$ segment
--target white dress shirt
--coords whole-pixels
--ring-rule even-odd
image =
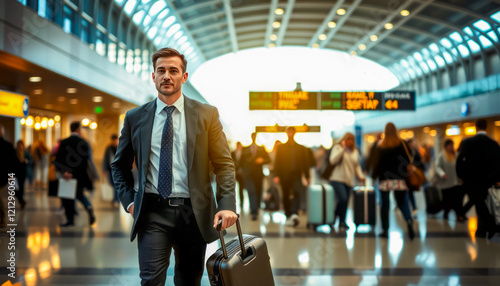
[[[172,114],[174,135],[173,142],[172,173],[173,177],[172,194],[168,197],[182,197],[189,198],[188,179],[187,154],[187,144],[186,119],[184,109],[184,97],[182,94],[179,99],[173,104],[176,108]],[[163,130],[167,117],[167,112],[163,110],[167,105],[157,97],[157,102],[151,138],[151,147],[145,192],[158,194],[157,188],[158,186],[158,176],[160,160],[161,142]]]

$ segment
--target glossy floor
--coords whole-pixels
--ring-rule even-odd
[[[316,232],[306,228],[306,215],[301,215],[301,224],[295,228],[285,226],[283,213],[262,212],[258,221],[250,221],[246,205],[241,218],[243,232],[262,236],[268,244],[276,285],[500,285],[500,235],[489,240],[472,236],[477,225],[473,210],[468,214],[470,218],[466,224],[456,223],[454,214],[450,214],[450,220],[444,220],[441,214],[434,218],[428,218],[424,211],[425,205],[422,193],[417,193],[417,204],[421,206],[415,226],[418,235],[413,241],[408,238],[400,211],[391,211],[389,239],[378,238],[379,226],[372,232],[368,227],[339,232],[337,228],[319,227]],[[11,239],[7,229],[2,229],[0,237],[1,258],[0,263],[0,284],[9,281],[21,281],[23,285],[139,285],[136,241],[129,242],[129,231],[132,221],[130,215],[107,202],[103,202],[98,189],[91,197],[96,211],[97,221],[93,227],[88,227],[87,216],[81,205],[78,205],[79,214],[76,218],[76,226],[70,229],[61,229],[58,225],[63,221],[58,199],[48,198],[45,191],[28,191],[26,197],[28,204],[24,211],[16,211],[15,239]],[[15,264],[16,280],[7,276],[10,253],[9,244],[15,240]],[[214,243],[208,246],[207,257],[219,247]],[[168,272],[167,285],[172,285],[172,266]],[[202,285],[209,285],[205,271]],[[225,237],[229,239],[235,236],[234,229]],[[352,213],[349,209],[348,221],[352,222]]]

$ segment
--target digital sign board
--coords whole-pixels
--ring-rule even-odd
[[[371,92],[360,91],[344,92],[317,92],[295,91],[289,92],[250,92],[250,110],[350,110],[355,111],[378,110],[415,110],[415,91],[409,91]]]

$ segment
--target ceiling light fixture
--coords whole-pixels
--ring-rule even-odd
[[[343,15],[347,14],[346,13],[346,10],[342,8],[341,8],[337,10],[337,14],[342,16]]]
[[[275,14],[278,15],[283,15],[284,14],[284,10],[282,8],[279,8],[275,9]]]
[[[270,37],[271,40],[274,41],[277,39],[277,35],[276,34],[272,34]]]
[[[94,96],[92,100],[94,101],[92,102],[97,102],[95,103],[101,102],[103,101],[103,97],[101,96]]]
[[[378,40],[378,36],[376,35],[371,35],[370,38],[371,41],[377,41]]]
[[[31,82],[41,82],[42,80],[42,78],[40,77],[30,77],[29,80]]]
[[[274,28],[279,28],[281,26],[280,22],[276,21],[275,22],[274,21],[272,25],[273,27]]]
[[[384,25],[385,29],[389,30],[393,28],[393,24],[391,23],[387,23]]]
[[[319,48],[319,44],[317,43],[315,43],[311,46],[314,48]]]
[[[353,56],[356,56],[357,54],[357,52],[356,51],[352,51],[349,53]]]
[[[78,99],[72,99],[68,101],[70,102],[68,103],[73,104],[77,104],[78,103]]]
[[[43,94],[43,90],[41,89],[35,89],[34,91],[33,89],[33,94],[38,95]]]
[[[328,23],[328,27],[331,28],[335,28],[336,27],[336,23],[332,21]]]
[[[325,34],[321,34],[318,36],[319,40],[326,40],[327,36]]]
[[[72,94],[77,92],[77,88],[68,88],[67,87],[66,92]]]
[[[403,16],[405,16],[405,17],[410,15],[410,12],[407,10],[403,10],[399,13]]]
[[[361,44],[357,47],[361,50],[365,50],[366,49],[366,45],[365,44]]]

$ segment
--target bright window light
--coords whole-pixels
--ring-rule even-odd
[[[141,1],[143,5],[144,4],[145,4],[151,1],[152,0],[143,0]]]
[[[446,38],[444,38],[440,40],[441,45],[447,48],[452,48],[453,46],[450,40]]]
[[[457,32],[454,32],[452,33],[448,36],[456,42],[459,43],[463,42],[462,36]]]
[[[157,47],[159,45],[162,39],[161,38],[156,38],[154,41],[154,43]]]
[[[420,53],[416,52],[413,54],[413,57],[418,61],[422,61],[422,57]]]
[[[490,31],[491,29],[491,27],[489,23],[483,20],[476,21],[478,22],[473,23],[473,26],[480,30],[480,31],[485,32]]]
[[[500,11],[498,12],[497,12],[491,15],[490,18],[494,19],[495,21],[500,22]]]
[[[468,40],[467,42],[470,48],[473,53],[479,52],[481,48],[476,42],[472,40]],[[491,42],[490,43],[491,45]]]
[[[433,51],[437,53],[441,52],[440,51],[440,50],[437,44],[435,43],[433,43],[429,45],[429,48]]]
[[[191,46],[190,42],[185,42],[187,43],[182,44],[180,47],[181,50],[184,50]]]
[[[479,35],[479,39],[481,44],[484,48],[487,48],[493,45],[491,41],[486,37],[481,35],[480,37]]]
[[[134,15],[133,18],[134,23],[138,24],[141,23],[145,14],[145,11],[140,11]]]
[[[170,11],[169,9],[166,9],[160,13],[157,18],[157,19],[161,19],[160,20],[167,16]]]
[[[162,28],[166,28],[168,27],[175,22],[176,18],[175,16],[171,16],[169,17],[168,17],[162,25]]]
[[[421,51],[425,58],[429,58],[430,57],[430,53],[429,50],[428,50],[424,48],[425,49],[421,49],[423,50]]]
[[[469,55],[469,51],[465,45],[461,44],[458,47],[459,50],[461,55],[464,57],[468,56]]]
[[[180,24],[177,23],[177,24],[172,25],[169,29],[166,34],[168,38],[169,37],[170,37],[175,33],[181,28]]]
[[[150,9],[148,13],[151,16],[153,16],[159,13],[166,5],[167,4],[163,1],[157,1]]]
[[[155,36],[158,30],[158,28],[156,27],[152,27],[148,32],[147,34],[150,39],[153,39]]]
[[[194,48],[192,47],[190,47],[183,53],[187,56],[193,52]]]
[[[465,33],[472,37],[474,36],[474,34],[471,28],[469,27],[465,27],[463,30]]]
[[[136,5],[137,0],[129,0],[125,5],[124,10],[128,16],[129,15],[133,12],[133,11]]]
[[[436,63],[432,60],[428,59],[430,60],[427,60],[427,64],[432,71],[436,70],[437,68]]]
[[[495,42],[498,42],[498,38],[494,31],[491,31],[486,34]]]
[[[150,17],[152,16],[146,15],[143,22],[143,26],[147,26],[150,22],[152,18]]]
[[[438,56],[434,56],[434,58],[436,61],[439,67],[443,67],[445,64],[445,62],[442,57]]]
[[[403,67],[405,68],[409,68],[409,65],[407,61],[403,59],[400,61]]]
[[[187,41],[188,39],[188,37],[186,36],[185,36],[181,37],[181,38],[177,40],[177,44],[180,45],[181,45]]]
[[[424,73],[428,73],[429,71],[429,67],[424,63],[426,62],[420,62],[420,64],[419,64]]]
[[[225,123],[224,128],[229,139],[234,142],[241,141],[245,144],[250,143],[250,135],[258,125],[302,125],[306,123],[310,125],[321,125],[321,133],[297,133],[296,138],[297,142],[309,146],[321,145],[331,146],[331,131],[339,136],[353,128],[354,120],[354,113],[346,111],[328,111],[304,110],[299,117],[296,111],[249,111],[249,91],[291,91],[295,89],[297,82],[301,82],[303,91],[315,91],[372,90],[377,91],[388,90],[399,85],[398,79],[389,69],[362,57],[351,57],[349,53],[325,49],[315,49],[307,47],[276,47],[271,49],[263,48],[247,49],[217,57],[200,65],[191,76],[191,83],[207,100],[211,104],[219,108],[220,116]],[[267,133],[259,135],[259,141],[268,148],[272,148],[275,140],[280,139],[286,141],[286,134],[277,134]],[[289,60],[293,58],[300,58],[304,62],[308,62],[308,70],[314,70],[314,73],[302,72],[297,72],[296,62]],[[225,84],[216,86],[214,82],[220,81],[220,74],[225,74]]]
[[[176,32],[173,37],[175,40],[179,39],[184,33],[182,30],[177,32]]]
[[[115,0],[116,3],[121,5],[124,1],[125,0]]]

